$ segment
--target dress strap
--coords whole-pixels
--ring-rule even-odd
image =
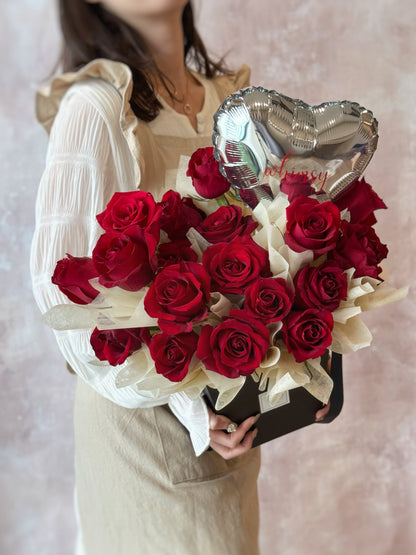
[[[250,75],[251,71],[249,67],[245,64],[243,64],[236,73],[230,74],[226,74],[218,76],[213,79],[213,83],[216,89],[221,102],[222,102],[231,94],[250,85]]]

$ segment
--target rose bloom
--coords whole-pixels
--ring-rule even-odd
[[[246,312],[242,310],[232,310],[229,317],[224,318],[221,323],[214,327],[210,325],[203,326],[199,339],[197,351],[197,356],[205,365],[207,369],[218,373],[230,378],[236,378],[242,375],[248,375],[254,372],[259,366],[269,347],[269,330],[258,320],[254,319]]]
[[[88,304],[93,301],[99,292],[89,284],[89,280],[98,276],[98,272],[94,266],[91,258],[87,257],[74,257],[68,254],[67,257],[57,262],[51,281],[59,287],[60,291],[66,295],[72,302],[79,304]]]
[[[154,335],[149,346],[150,352],[152,357],[155,362],[155,366],[157,373],[161,374],[171,381],[178,382],[184,379],[188,371],[190,362],[197,348],[198,340],[198,335],[192,331],[188,333],[184,332],[173,335],[162,333]]]
[[[281,180],[280,185],[280,190],[284,193],[288,195],[289,202],[292,202],[296,197],[301,196],[308,196],[313,194],[316,192],[312,186],[312,182],[306,175],[302,174],[288,174]]]
[[[361,180],[357,179],[339,195],[333,200],[334,204],[338,207],[341,212],[346,208],[350,213],[350,223],[362,223],[370,226],[376,224],[376,219],[373,212],[378,209],[385,209],[387,208],[383,200],[379,197],[363,177]]]
[[[313,359],[321,356],[332,343],[333,318],[331,312],[314,308],[310,308],[302,311],[291,311],[286,318],[281,331],[283,340],[289,352],[293,354],[297,363],[303,362],[308,359]]]
[[[337,309],[341,301],[347,299],[347,277],[344,273],[344,271],[335,261],[326,261],[316,267],[306,266],[299,271],[294,278],[294,282],[296,293],[296,305],[303,308],[310,308],[314,307],[328,310],[332,312]]]
[[[221,243],[215,244],[209,247],[203,252],[202,263],[207,272],[211,277],[212,282],[211,287],[211,291],[218,291],[224,294],[242,294],[248,285],[254,282],[261,276],[266,277],[270,277],[270,269],[268,255],[267,251],[255,243],[250,236],[245,235],[241,237],[236,237],[228,243]]]
[[[112,287],[117,286],[128,291],[138,291],[152,280],[157,263],[155,252],[157,241],[155,237],[136,226],[131,226],[124,232],[106,232],[99,238],[92,254],[94,265],[99,274],[99,282],[106,287]]]
[[[199,148],[193,153],[190,159],[186,175],[192,178],[193,185],[199,195],[208,199],[212,199],[221,196],[230,188],[230,184],[226,178],[221,174],[217,160],[213,157],[213,147]]]
[[[346,269],[354,267],[355,271],[353,275],[354,278],[366,276],[377,278],[382,270],[379,264],[388,255],[388,249],[386,245],[381,243],[376,233],[373,228],[365,224],[352,224],[343,220],[342,225],[342,238],[340,239],[334,252],[330,253],[330,257],[334,259],[342,268]]]
[[[182,198],[179,193],[171,190],[164,194],[159,205],[161,207],[160,224],[161,228],[166,232],[171,240],[184,239],[190,227],[197,227],[202,221],[205,216],[194,204],[191,198]]]
[[[329,201],[321,203],[317,200],[312,198],[299,196],[295,198],[291,204],[286,208],[287,220],[287,225],[284,237],[285,241],[290,248],[296,252],[301,252],[308,249],[313,251],[316,257],[333,249],[335,246],[340,234],[340,214],[339,210],[333,203]]]
[[[281,321],[288,313],[291,309],[294,297],[294,293],[283,278],[259,278],[246,289],[245,294],[244,310],[254,317],[262,320],[265,324],[276,321]]]
[[[208,274],[200,264],[192,262],[180,262],[182,263],[165,267],[156,277],[145,297],[144,302],[145,310],[151,317],[158,318],[158,326],[166,333],[174,334],[183,331],[191,331],[194,322],[203,320],[207,313],[207,304],[210,298],[210,278]]]
[[[246,216],[242,216],[242,209],[237,206],[231,205],[229,206],[221,206],[213,213],[207,216],[196,229],[206,240],[212,244],[223,242],[227,242],[237,236],[250,235],[258,225],[250,215]]]
[[[158,267],[161,269],[167,266],[180,263],[180,261],[188,261],[197,262],[198,256],[196,252],[191,248],[190,243],[187,239],[184,239],[160,244],[158,250]]]
[[[159,226],[158,220],[161,210],[156,203],[150,193],[142,191],[132,191],[130,192],[115,192],[109,202],[106,208],[101,214],[97,215],[97,220],[101,227],[106,231],[123,231],[132,225],[137,225],[142,228],[146,229],[153,225]]]
[[[140,349],[143,343],[149,344],[150,340],[150,334],[148,328],[135,328],[107,330],[99,330],[95,328],[90,338],[90,342],[97,358],[102,361],[108,361],[113,366],[121,364],[134,352]]]

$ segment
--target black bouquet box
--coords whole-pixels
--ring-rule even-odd
[[[207,401],[211,409],[218,414],[223,414],[238,424],[248,417],[260,413],[261,415],[256,425],[258,432],[252,446],[259,445],[296,430],[315,423],[315,413],[324,405],[314,397],[302,386],[283,393],[276,406],[270,407],[267,400],[266,391],[259,391],[259,384],[248,376],[243,387],[232,401],[220,411],[215,411],[215,405],[218,395],[217,390],[207,387],[204,392]],[[342,409],[343,401],[342,356],[336,353],[332,353],[330,359],[327,355],[322,361],[322,366],[326,367],[330,365],[329,372],[334,384],[330,399],[330,409],[326,416],[318,423],[328,423],[335,419]]]

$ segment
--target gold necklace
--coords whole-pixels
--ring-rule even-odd
[[[186,75],[187,77],[186,82],[185,95],[183,107],[183,110],[186,115],[190,115],[192,111],[192,106],[187,102],[188,98],[189,86],[189,74],[187,70]]]
[[[183,104],[183,111],[186,115],[190,115],[192,112],[192,108],[191,104],[187,101],[188,97],[189,85],[189,73],[187,70],[186,75],[186,85],[185,92],[182,98],[178,98],[178,93],[176,87],[174,87],[174,90],[172,94],[173,100],[173,101],[178,103]]]

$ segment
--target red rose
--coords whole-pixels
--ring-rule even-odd
[[[187,239],[183,240],[179,240],[166,243],[160,244],[158,250],[158,264],[159,270],[170,265],[177,264],[181,261],[188,261],[197,262],[198,256],[196,252],[191,248],[190,243]]]
[[[147,233],[137,226],[132,226],[123,232],[114,231],[105,233],[99,238],[92,254],[93,262],[99,274],[99,282],[106,287],[112,287],[117,286],[128,291],[138,291],[153,279],[157,261],[155,253],[157,241],[153,235]]]
[[[297,273],[294,279],[296,294],[296,303],[299,307],[306,308],[318,308],[327,310],[331,312],[338,308],[341,300],[345,300],[347,296],[347,277],[341,267],[333,261],[326,261],[316,267],[306,266]]]
[[[158,326],[166,333],[174,334],[183,331],[191,331],[193,322],[203,320],[207,313],[207,306],[210,296],[210,277],[200,264],[192,262],[180,262],[182,263],[165,267],[156,277],[144,299],[144,304],[146,311],[151,317],[158,318]]]
[[[267,251],[255,243],[253,239],[247,235],[240,237],[236,237],[228,243],[220,243],[210,246],[203,252],[202,263],[207,272],[211,277],[212,281],[211,290],[227,294],[231,293],[242,294],[249,285],[257,280],[259,276],[267,277],[271,276]]]
[[[353,277],[358,277],[367,276],[377,278],[382,270],[378,265],[388,255],[388,249],[386,245],[381,243],[376,233],[372,227],[364,224],[352,224],[343,220],[342,225],[342,237],[339,241],[335,250],[329,255],[344,269],[354,267],[355,271]]]
[[[102,228],[106,231],[123,231],[132,225],[137,225],[143,229],[147,229],[151,226],[159,226],[158,220],[161,210],[157,205],[150,193],[142,191],[133,191],[131,192],[116,192],[110,200],[105,210],[101,214],[97,215],[97,220]]]
[[[360,223],[370,225],[375,225],[376,219],[373,212],[378,209],[385,209],[387,208],[383,200],[379,197],[363,177],[361,180],[356,179],[352,184],[333,200],[333,203],[342,211],[347,208],[351,214],[350,223]]]
[[[292,202],[296,197],[301,196],[308,196],[313,194],[316,192],[312,186],[312,182],[306,175],[302,174],[288,174],[281,180],[280,185],[280,190],[284,193],[288,195],[289,202]]]
[[[294,293],[283,278],[259,278],[246,289],[245,294],[244,310],[252,315],[253,317],[261,319],[266,324],[275,321],[279,321],[283,319],[291,309],[294,297]]]
[[[57,262],[52,278],[52,283],[58,286],[60,290],[73,302],[79,304],[87,304],[91,302],[95,299],[99,292],[90,285],[89,280],[99,275],[94,266],[91,258],[87,257],[74,257],[68,254],[67,257]]]
[[[281,331],[284,343],[286,344],[288,351],[294,355],[296,362],[303,362],[308,359],[313,359],[322,355],[332,342],[332,338],[333,318],[331,312],[314,308],[310,308],[303,311],[294,311],[290,312],[285,320]]]
[[[221,323],[216,326],[206,325],[202,328],[197,350],[197,356],[205,365],[207,369],[231,378],[236,378],[242,375],[248,375],[254,372],[259,366],[269,347],[269,330],[258,320],[254,319],[246,312],[242,310],[232,310],[229,317],[224,318]]]
[[[97,358],[102,361],[108,361],[113,366],[121,364],[134,352],[141,348],[143,342],[149,345],[150,339],[150,334],[147,328],[135,328],[107,330],[99,330],[95,328],[91,335],[90,342]]]
[[[198,335],[192,331],[188,333],[179,333],[176,335],[170,335],[165,333],[161,333],[154,335],[149,346],[150,352],[152,357],[155,362],[155,366],[157,373],[161,374],[171,381],[178,382],[184,379],[188,371],[190,362],[196,350],[198,342]]]
[[[339,237],[340,229],[340,215],[339,210],[333,203],[329,201],[321,203],[317,200],[312,198],[299,196],[295,198],[291,204],[286,208],[287,220],[287,226],[284,238],[289,247],[296,252],[301,252],[309,249],[313,251],[316,257],[331,250],[334,248]]]
[[[190,227],[197,227],[203,219],[204,215],[194,204],[191,198],[182,198],[177,192],[170,190],[164,194],[159,205],[162,211],[160,218],[160,226],[168,235],[171,240],[184,239]]]
[[[257,227],[258,223],[254,221],[251,216],[242,216],[241,208],[237,206],[231,205],[229,206],[222,206],[213,213],[207,216],[196,229],[207,241],[213,244],[221,242],[228,242],[236,236],[241,236],[245,234],[250,235],[255,228]]]
[[[230,184],[226,178],[221,174],[218,163],[213,155],[213,147],[199,148],[192,155],[188,165],[187,176],[192,178],[193,185],[200,196],[208,199],[212,199],[221,196],[230,188]]]

